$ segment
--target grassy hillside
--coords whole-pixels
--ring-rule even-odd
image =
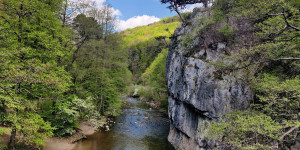
[[[168,17],[163,19],[158,22],[146,26],[142,26],[131,29],[128,29],[120,33],[123,35],[123,39],[125,43],[125,45],[129,47],[130,46],[143,42],[147,41],[152,40],[156,37],[163,36],[170,37],[171,35],[180,23],[177,16],[173,17]]]

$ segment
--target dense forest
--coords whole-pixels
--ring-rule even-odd
[[[1,128],[1,133],[5,133],[9,129],[11,133],[9,144],[7,148],[12,149],[16,148],[16,142],[32,147],[40,147],[44,145],[43,139],[54,135],[61,137],[73,134],[78,126],[77,121],[78,119],[91,121],[97,128],[100,117],[106,115],[114,116],[119,114],[122,104],[122,100],[118,97],[120,93],[124,92],[131,78],[131,74],[127,66],[127,53],[122,47],[123,42],[119,34],[114,34],[114,17],[112,14],[112,8],[108,5],[100,9],[93,6],[93,4],[81,2],[73,3],[67,0],[4,0],[1,1],[0,28],[1,33],[0,38],[0,62],[1,64],[0,69],[1,121],[1,126],[10,128]]]
[[[191,26],[190,18],[192,13],[181,13],[180,9],[188,4],[203,3],[204,8],[197,11],[210,14],[199,18],[199,23],[192,33],[183,37],[182,42],[183,47],[189,47],[195,38],[203,38],[206,47],[214,47],[212,41],[225,42],[229,48],[224,56],[224,60],[210,63],[216,68],[215,76],[220,80],[224,75],[235,74],[246,84],[250,84],[253,92],[253,98],[248,109],[243,111],[236,111],[220,117],[218,121],[211,123],[207,135],[209,139],[213,139],[224,145],[238,149],[279,149],[299,142],[300,110],[300,2],[296,0],[211,0],[188,1],[163,0],[160,2],[170,4],[168,8],[177,12],[179,16],[165,18],[156,23],[119,32],[115,31],[115,19],[112,6],[108,5],[98,9],[95,3],[89,3],[85,1],[55,0],[0,0],[0,135],[10,133],[8,145],[0,137],[0,148],[11,149],[26,149],[42,148],[45,144],[44,139],[54,136],[59,137],[69,136],[77,132],[79,120],[87,121],[96,128],[100,128],[104,124],[100,120],[107,117],[119,116],[124,102],[119,95],[130,95],[139,96],[142,100],[150,101],[164,108],[168,106],[168,89],[165,76],[169,45],[175,30],[178,26]],[[246,27],[240,24],[250,24]]]

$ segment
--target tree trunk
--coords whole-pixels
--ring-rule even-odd
[[[183,23],[184,25],[186,23],[184,19],[179,11],[178,6],[174,6],[174,9],[175,11],[179,16]]]
[[[55,109],[56,101],[54,98],[52,105],[52,111],[53,109],[52,114],[52,115],[56,115]]]
[[[62,26],[65,27],[66,23],[66,17],[67,13],[68,1],[66,0],[64,6],[63,10],[64,9],[63,15]]]
[[[102,63],[102,71],[101,82],[101,86],[100,95],[101,93],[100,101],[99,114],[102,106],[102,112],[104,112],[104,104],[103,91],[104,77],[105,73],[104,68],[105,70],[105,54],[106,56],[105,51],[103,48]]]
[[[98,111],[101,115],[102,102],[103,103],[102,95],[99,97],[101,97],[99,102],[99,106]]]
[[[8,149],[13,150],[15,150],[15,142],[16,132],[16,128],[14,125],[12,128],[10,139],[8,146]]]

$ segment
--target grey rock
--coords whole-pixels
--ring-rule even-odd
[[[239,73],[232,73],[224,75],[220,78],[217,77],[215,67],[209,63],[211,62],[222,61],[229,61],[220,56],[225,53],[226,47],[226,43],[215,43],[216,47],[215,49],[205,48],[199,48],[203,41],[199,38],[195,38],[190,47],[184,48],[180,43],[184,35],[193,32],[193,26],[179,26],[176,30],[174,34],[175,35],[171,42],[169,53],[167,58],[166,75],[169,93],[169,109],[168,113],[170,120],[170,132],[168,138],[169,141],[175,148],[183,150],[196,150],[217,149],[221,149],[215,141],[209,140],[204,136],[208,125],[211,121],[217,121],[220,116],[233,111],[246,109],[249,105],[249,101],[252,97],[252,93],[250,87],[238,79]],[[189,51],[193,51],[193,54],[187,55]],[[193,15],[197,17],[202,15]]]

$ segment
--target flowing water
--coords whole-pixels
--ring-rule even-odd
[[[169,130],[169,121],[166,114],[162,113],[157,110],[150,109],[141,102],[133,98],[127,98],[127,106],[123,110],[123,114],[115,118],[115,123],[112,127],[111,131],[99,131],[92,135],[86,137],[89,139],[79,142],[74,150],[166,150],[171,149],[168,144],[167,139],[168,134]]]

